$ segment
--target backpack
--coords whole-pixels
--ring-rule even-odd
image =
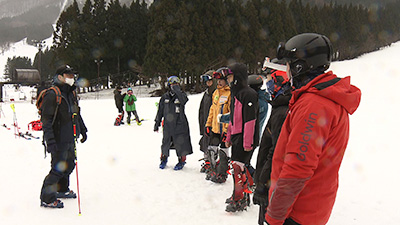
[[[61,103],[62,97],[60,89],[56,86],[52,86],[52,87],[45,89],[44,90],[40,92],[39,96],[37,97],[36,106],[38,110],[39,115],[41,116],[42,112],[42,108],[43,100],[44,97],[48,91],[52,90],[55,92],[56,96],[56,101],[57,105],[55,113],[56,114],[58,110],[58,107]],[[54,120],[53,118],[53,122],[54,124]],[[54,117],[55,119],[55,116]]]

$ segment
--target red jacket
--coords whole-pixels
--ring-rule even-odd
[[[291,218],[298,223],[306,225],[317,225],[326,224],[330,216],[338,187],[338,172],[349,138],[349,114],[353,114],[359,105],[361,97],[361,91],[356,87],[350,84],[350,77],[340,79],[330,71],[311,80],[306,86],[294,91],[289,106],[289,113],[283,125],[273,158],[271,177],[271,183],[269,204],[265,218],[269,225],[281,225],[286,218]]]

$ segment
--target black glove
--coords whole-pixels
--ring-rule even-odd
[[[80,141],[82,143],[84,143],[87,139],[87,134],[85,133],[80,134],[82,135],[82,137]]]
[[[46,150],[48,153],[52,153],[57,151],[58,149],[56,142],[53,140],[49,141],[48,140]]]
[[[208,126],[205,127],[205,132],[206,136],[210,137],[209,136],[211,135],[212,127]]]
[[[181,91],[180,85],[173,85],[172,84],[171,89],[176,92]]]
[[[269,188],[264,184],[260,184],[260,183],[256,185],[256,188],[254,192],[253,198],[253,202],[254,204],[266,207],[268,204],[268,196]]]
[[[154,132],[158,132],[159,128],[159,125],[158,127],[156,123],[154,127]]]

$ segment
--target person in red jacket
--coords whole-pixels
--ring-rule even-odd
[[[329,67],[331,61],[332,47],[330,40],[325,36],[313,33],[305,33],[294,36],[285,43],[281,43],[278,48],[278,59],[284,58],[287,63],[287,73],[295,89],[292,93],[292,97],[289,104],[289,111],[281,131],[273,156],[271,178],[271,186],[269,192],[269,203],[265,216],[266,222],[270,225],[290,225],[294,224],[319,225],[326,224],[329,219],[335,200],[338,187],[338,173],[349,138],[349,114],[353,114],[359,106],[361,95],[361,90],[350,84],[350,77],[340,78],[331,72],[325,72]]]

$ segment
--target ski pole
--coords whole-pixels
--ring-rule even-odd
[[[6,117],[3,110],[2,109],[2,103],[0,103],[0,112],[1,110],[0,119],[1,117],[1,113],[5,119]]]
[[[75,160],[76,173],[77,183],[77,187],[78,201],[79,215],[81,215],[80,197],[79,185],[78,170],[77,153],[76,144],[77,140],[76,129],[76,119],[77,113],[73,113],[72,119],[73,121],[74,140],[74,144]]]
[[[15,106],[16,105],[12,104],[10,106],[13,111],[13,118],[14,126],[14,130],[15,138],[18,134],[19,136],[19,131],[17,119],[16,117]]]

